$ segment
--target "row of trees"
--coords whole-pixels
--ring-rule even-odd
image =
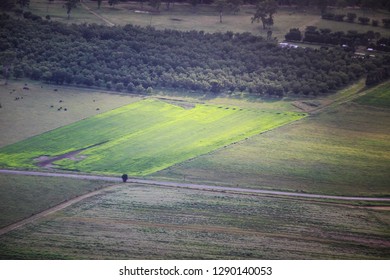
[[[363,33],[356,31],[351,31],[345,32],[341,31],[333,32],[329,28],[325,28],[319,29],[314,26],[308,26],[305,31],[304,36],[298,28],[293,28],[285,35],[286,41],[302,41],[312,43],[320,44],[343,45],[347,45],[353,50],[358,46],[364,46],[375,50],[386,51],[386,52],[390,51],[390,38],[386,38],[381,36],[380,32],[368,31]]]
[[[302,6],[300,7],[316,6],[322,8],[326,8],[330,6],[335,7],[343,8],[349,6],[359,6],[363,8],[384,9],[390,9],[390,3],[386,0],[276,0],[277,4],[281,6]],[[180,3],[187,2],[193,5],[202,4],[211,4],[218,0],[160,0],[160,2],[166,2],[168,7],[168,3],[172,3],[175,2]],[[114,1],[116,5],[116,3],[122,2],[135,1],[142,3],[148,1],[140,0],[103,0],[106,1]],[[242,0],[242,4],[257,4],[260,0]],[[93,0],[98,2],[102,0],[100,0]],[[153,2],[153,0],[150,1]]]
[[[357,13],[337,14],[331,13],[327,12],[329,13],[324,13],[321,18],[328,20],[332,20],[341,22],[345,21],[350,23],[354,23],[356,19],[357,19],[359,23],[364,25],[368,25],[371,21],[372,25],[376,27],[380,25],[380,24],[379,20],[372,20],[368,17],[360,16],[362,17],[357,17]],[[382,19],[382,23],[385,28],[390,28],[390,19]]]
[[[275,42],[266,40],[248,33],[235,33],[231,32],[210,34],[199,31],[184,32],[171,30],[159,30],[128,25],[121,27],[110,27],[98,25],[68,25],[45,20],[15,19],[3,14],[0,18],[0,53],[13,57],[6,66],[1,58],[2,74],[18,78],[25,77],[50,83],[103,87],[132,92],[150,91],[154,88],[193,90],[199,92],[219,93],[246,92],[251,95],[259,96],[270,95],[279,97],[293,94],[320,95],[339,88],[359,78],[371,69],[382,68],[384,63],[390,64],[385,59],[374,58],[367,62],[355,59],[352,55],[337,49],[324,50],[304,49],[282,49]]]

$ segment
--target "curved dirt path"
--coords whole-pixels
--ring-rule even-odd
[[[279,191],[256,189],[233,187],[217,186],[198,184],[163,181],[129,178],[126,183],[135,183],[167,187],[182,188],[209,191],[254,194],[261,194],[281,196],[321,199],[343,200],[350,201],[361,201],[384,202],[390,202],[390,198],[382,197],[335,196],[331,195],[322,195],[318,194],[302,193]],[[57,177],[61,177],[90,180],[98,180],[119,183],[122,181],[120,177],[100,176],[94,175],[74,174],[64,173],[42,172],[32,171],[12,170],[0,169],[0,173],[7,174],[38,176]]]

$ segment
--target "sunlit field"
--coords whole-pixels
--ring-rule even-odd
[[[146,175],[168,167],[176,163],[187,160],[290,122],[302,118],[306,114],[290,112],[252,110],[233,107],[197,104],[192,108],[186,108],[152,99],[146,99],[49,132],[40,135],[0,149],[0,162],[3,167],[22,168],[34,168],[39,161],[40,157],[52,157],[65,155],[65,157],[57,159],[54,163],[56,167],[67,170],[113,174],[129,173],[131,175]],[[81,151],[73,158],[66,157],[66,153]]]

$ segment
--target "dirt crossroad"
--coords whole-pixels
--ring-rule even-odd
[[[254,194],[260,194],[281,196],[306,198],[339,200],[356,201],[367,201],[386,202],[390,202],[390,198],[384,197],[369,197],[339,196],[303,193],[279,191],[259,189],[253,189],[237,187],[232,187],[218,186],[198,184],[179,182],[162,181],[141,179],[129,178],[126,183],[134,183],[159,186],[167,187],[182,188],[201,190],[208,191],[241,193]],[[78,174],[64,173],[44,172],[13,170],[0,169],[0,173],[7,174],[37,176],[58,177],[62,177],[80,179],[107,181],[117,183],[121,182],[121,177],[115,177],[92,175]]]

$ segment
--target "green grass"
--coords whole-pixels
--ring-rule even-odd
[[[35,214],[54,206],[64,201],[99,188],[107,184],[107,183],[96,181],[70,179],[66,178],[35,177],[33,176],[20,176],[0,174],[0,228],[4,227],[19,220],[29,217],[33,214]]]
[[[356,100],[357,103],[364,105],[386,108],[390,108],[390,82],[386,83],[376,87],[371,90],[368,91],[368,93],[361,97]]]
[[[0,237],[0,259],[47,259],[51,258],[64,259],[386,259],[390,257],[388,249],[390,232],[388,227],[390,220],[389,212],[365,208],[303,200],[273,198],[269,197],[207,192],[136,185],[124,185],[120,188],[92,197],[38,221]]]
[[[56,156],[80,149],[86,149],[78,155],[87,157],[79,161],[65,159],[55,162],[60,168],[90,172],[113,174],[146,175],[168,167],[172,165],[209,152],[260,133],[302,118],[305,115],[293,112],[263,111],[221,106],[196,104],[194,108],[188,109],[156,100],[146,99],[72,124],[5,147],[0,150],[0,164],[5,167],[34,168],[35,164],[34,160],[41,156]]]

